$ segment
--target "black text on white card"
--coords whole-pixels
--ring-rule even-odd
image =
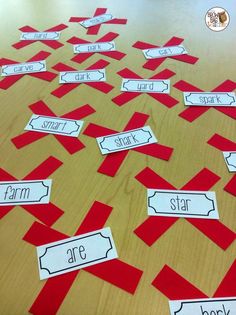
[[[133,92],[152,93],[162,93],[169,94],[170,92],[170,80],[151,80],[127,79],[122,79],[121,91],[128,92]]]
[[[113,41],[110,42],[102,42],[94,43],[82,44],[78,44],[73,46],[74,50],[74,53],[78,54],[82,53],[86,53],[103,52],[116,51],[115,42]]]
[[[6,76],[23,74],[34,73],[38,72],[42,72],[46,71],[46,61],[44,60],[42,61],[38,61],[23,63],[13,64],[7,65],[3,65],[1,69],[1,76]]]
[[[83,26],[83,27],[88,28],[111,20],[115,18],[114,17],[112,14],[101,14],[103,15],[99,15],[94,17],[90,19],[85,20],[79,23]]]
[[[146,59],[150,59],[161,58],[171,56],[175,56],[180,55],[187,54],[187,52],[183,45],[179,45],[177,46],[169,46],[157,48],[152,48],[143,50],[143,53]]]
[[[74,83],[93,82],[102,82],[106,81],[106,74],[105,69],[101,69],[97,70],[93,70],[77,71],[60,72],[59,83],[64,83],[62,84],[69,83]]]
[[[217,93],[209,92],[185,92],[183,93],[184,97],[184,101],[185,105],[192,106],[226,106],[235,107],[236,105],[236,100],[235,93],[231,92],[215,92]]]
[[[35,41],[40,40],[38,41],[45,40],[58,40],[60,37],[60,32],[23,32],[25,33],[21,33],[20,41],[21,40],[33,40]]]

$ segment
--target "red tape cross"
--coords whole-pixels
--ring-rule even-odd
[[[106,94],[110,92],[114,87],[111,85],[105,82],[85,82],[83,83],[73,83],[63,84],[58,88],[55,90],[51,92],[51,94],[59,98],[61,98],[68,93],[77,87],[82,84],[85,84],[89,86]],[[101,59],[86,69],[87,70],[93,70],[102,69],[108,66],[109,64],[110,63],[106,61]],[[56,71],[60,72],[67,71],[77,71],[76,69],[62,63],[59,63],[52,67]]]
[[[187,54],[183,55],[175,56],[170,56],[148,60],[142,67],[151,70],[155,70],[168,58],[174,59],[180,61],[191,64],[195,64],[198,60],[199,58]],[[152,48],[159,48],[163,47],[180,45],[184,40],[183,38],[173,37],[162,46],[159,46],[151,44],[144,42],[138,41],[132,46],[135,48],[142,50]]]
[[[192,122],[213,107],[205,106],[189,106],[189,107],[180,113],[179,116],[184,119],[190,122]],[[194,86],[185,81],[181,80],[176,83],[173,86],[179,90],[183,92],[202,92],[204,91]],[[226,80],[214,89],[213,88],[212,92],[232,92],[236,87],[236,83],[230,80]],[[236,108],[234,107],[230,108],[226,107],[217,107],[219,106],[213,108],[215,109],[222,113],[234,119],[236,119]]]
[[[235,239],[235,233],[223,224],[217,220],[207,219],[196,219],[184,218],[190,223],[225,251]],[[172,226],[179,218],[173,217],[150,216],[139,226],[135,229],[134,233],[148,245],[150,246]],[[220,177],[206,168],[204,168],[198,173],[186,184],[180,189],[184,190],[208,190],[219,181]],[[136,179],[147,188],[172,190],[176,188],[149,168],[145,168],[140,173],[136,175]]]
[[[75,55],[71,60],[78,63],[81,63],[85,61],[92,56],[96,52],[89,52],[87,53],[80,53]],[[116,60],[121,60],[122,58],[126,56],[126,54],[116,50],[117,51],[98,52],[101,54],[108,57],[112,58]],[[95,41],[95,43],[106,42],[112,41],[119,36],[119,34],[111,32],[109,32],[101,38]],[[94,43],[89,41],[73,36],[75,37],[70,38],[67,42],[74,45],[81,44],[87,44]]]
[[[160,93],[145,93],[147,94],[167,107],[170,108],[178,104],[178,100],[175,99],[168,94]],[[137,92],[122,92],[121,94],[112,99],[112,100],[116,105],[121,106],[127,103],[143,93]],[[123,78],[132,79],[144,79],[129,69],[128,68],[124,68],[124,69],[116,73],[119,75]],[[156,74],[149,79],[161,79],[165,80],[170,78],[176,74],[174,72],[167,69],[166,69]]]
[[[56,206],[50,202],[50,203],[46,204],[24,205],[20,205],[24,209],[42,222],[50,226],[61,216],[64,212]],[[43,162],[26,176],[22,179],[25,180],[46,179],[56,170],[64,163],[57,159],[51,156]],[[18,180],[0,167],[0,181],[13,181]],[[0,218],[2,218],[16,206],[0,206]]]
[[[30,309],[30,313],[37,315],[54,315],[58,310],[80,270],[78,270],[48,279],[46,283],[33,304]],[[132,294],[134,294],[142,275],[142,271],[118,259],[115,259],[110,261],[84,268],[84,270]],[[102,203],[95,201],[82,223],[74,235],[78,235],[100,229],[104,226],[112,210],[112,207]],[[68,236],[39,223],[35,222],[31,227],[23,239],[31,244],[38,246],[48,243],[64,239]]]
[[[87,33],[89,35],[94,35],[98,34],[99,30],[100,30],[101,24],[100,24],[88,28]],[[116,18],[115,19],[102,23],[104,24],[127,24],[127,19],[120,19]],[[78,23],[88,19],[90,19],[90,17],[71,17],[69,21],[70,22],[74,22]],[[107,8],[97,8],[93,16],[94,17],[98,16],[99,15],[105,14],[107,12]]]
[[[5,90],[12,86],[15,83],[21,78],[25,75],[29,75],[36,78],[51,82],[51,81],[58,75],[52,72],[46,71],[45,72],[31,73],[17,75],[13,75],[5,77],[0,82],[0,88]],[[28,62],[45,60],[49,55],[50,57],[51,53],[43,51],[41,51],[38,53],[27,61]],[[6,65],[17,64],[18,62],[8,59],[4,58],[0,58],[0,66]]]
[[[153,281],[152,285],[169,299],[171,300],[192,299],[196,299],[207,298],[208,296],[197,288],[192,284],[167,265],[166,264],[163,268]],[[236,259],[227,272],[222,281],[219,285],[212,298],[223,297],[236,297],[236,285],[235,287],[236,279]]]
[[[51,48],[56,49],[57,49],[61,47],[65,45],[56,40],[41,40],[39,41],[41,42]],[[22,40],[12,45],[13,48],[19,49],[23,48],[37,41],[36,40],[35,40]],[[58,32],[63,30],[67,28],[68,26],[64,24],[60,24],[58,25],[57,25],[44,31],[45,32]],[[34,28],[30,26],[23,26],[25,27],[21,27],[19,30],[23,32],[40,32]],[[39,40],[37,40],[38,42]]]
[[[124,160],[128,154],[130,150],[125,150],[118,152],[112,153],[107,156],[99,168],[97,172],[110,176],[115,176],[121,165]],[[155,143],[147,145],[131,149],[131,150],[157,158],[165,160],[169,160],[171,155],[174,149],[172,148]],[[117,131],[110,129],[94,124],[89,124],[82,134],[95,138],[118,133]],[[135,112],[127,124],[123,131],[126,131],[142,127],[144,126],[149,117],[150,116],[142,113]]]
[[[49,135],[48,133],[44,133],[32,131],[27,131],[22,134],[11,139],[14,145],[19,149],[28,145],[36,141]],[[60,135],[52,134],[62,145],[70,154],[73,154],[84,148],[85,146],[78,138]],[[74,119],[79,120],[90,115],[96,111],[89,105],[85,105],[59,117],[63,118]],[[37,102],[29,106],[33,113],[39,115],[44,115],[48,116],[57,117],[46,104],[42,101]]]
[[[222,151],[236,151],[236,142],[234,142],[223,137],[223,136],[216,134],[209,139],[207,143],[212,146]],[[232,178],[226,185],[224,188],[224,190],[236,197],[236,173]]]

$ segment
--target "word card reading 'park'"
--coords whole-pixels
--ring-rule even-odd
[[[82,44],[78,44],[73,46],[74,52],[75,53],[77,54],[82,53],[101,52],[116,51],[115,42],[113,41],[110,42],[102,42],[96,43]]]
[[[80,71],[76,71],[60,72],[59,83],[66,83],[93,82],[102,82],[106,81],[106,74],[105,69],[101,69],[97,70],[92,70]]]
[[[43,72],[46,71],[46,61],[42,60],[44,61],[38,61],[23,63],[13,64],[7,65],[3,65],[1,69],[1,76],[6,76],[24,74],[39,72]]]
[[[46,180],[39,180],[27,181],[29,180],[22,181],[0,182],[0,205],[16,205],[39,204],[45,204],[49,203],[51,190],[52,180],[48,179]]]
[[[21,35],[20,40],[35,40],[33,41],[40,40],[58,40],[60,37],[60,32],[22,32]]]
[[[115,245],[112,236],[110,228],[103,228],[103,229],[58,241],[37,247],[37,252],[39,271],[41,280],[72,271],[114,259],[118,257]]]
[[[179,55],[188,54],[188,53],[182,44],[177,46],[170,46],[158,48],[153,48],[142,50],[143,53],[146,59],[163,58],[161,57],[175,56]]]
[[[212,219],[219,219],[215,193],[207,191],[193,191],[163,190],[147,189],[148,215],[152,216],[185,217],[199,218]]]
[[[102,154],[107,154],[125,150],[154,143],[158,142],[151,129],[149,126],[144,126],[146,127],[143,127],[127,131],[128,132],[123,132],[106,136],[96,138],[99,148]]]
[[[162,93],[169,94],[170,92],[170,80],[151,80],[127,79],[122,79],[121,91],[130,92],[134,92],[153,93]]]
[[[103,15],[99,15],[93,18],[88,19],[81,22],[80,23],[83,27],[88,28],[111,20],[115,18],[114,17],[112,14],[101,14]]]
[[[232,151],[234,152],[223,152],[224,159],[229,171],[232,172],[236,172],[236,151]]]
[[[83,121],[70,119],[53,117],[47,116],[37,115],[33,114],[30,120],[27,124],[24,130],[40,132],[44,133],[48,133],[61,135],[73,137],[78,137],[79,134],[82,128],[84,122]]]
[[[191,300],[179,300],[169,301],[170,313],[172,315],[233,315],[235,314],[236,306],[236,297],[231,297],[233,298],[219,298]]]
[[[215,93],[209,92],[185,92],[183,93],[184,97],[184,101],[185,105],[192,106],[228,106],[235,107],[236,105],[236,100],[235,93],[229,92],[219,92]]]

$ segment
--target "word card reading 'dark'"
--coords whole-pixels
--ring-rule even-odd
[[[169,94],[170,92],[170,80],[150,80],[128,79],[122,79],[121,91],[130,92],[134,92],[153,93],[162,93]]]
[[[80,23],[83,27],[88,28],[111,20],[115,18],[114,17],[112,14],[101,14],[103,15],[99,15],[93,18],[88,19],[81,22]]]
[[[158,142],[151,129],[149,126],[144,126],[146,127],[143,127],[127,131],[128,132],[123,132],[110,135],[96,138],[99,148],[102,154],[107,154],[125,150],[134,148]]]
[[[177,300],[169,301],[170,313],[172,315],[233,315],[235,314],[236,306],[236,298],[234,297],[229,298],[227,297],[225,297],[220,298],[205,299],[187,300]]]
[[[22,32],[21,35],[20,40],[35,40],[33,41],[40,40],[58,40],[60,37],[60,32]]]
[[[82,128],[84,122],[83,121],[70,119],[53,117],[48,116],[36,115],[34,113],[24,129],[30,131],[34,131],[38,132],[55,134],[73,137],[78,137],[79,134]]]
[[[3,65],[1,69],[1,76],[6,76],[23,74],[34,73],[38,72],[42,72],[46,71],[46,61],[42,60],[44,61],[38,61],[23,63],[13,64],[7,65]]]
[[[212,219],[219,219],[215,193],[207,191],[201,191],[163,190],[147,189],[148,215],[153,216],[183,217],[199,218]]]
[[[185,92],[183,93],[184,97],[184,101],[185,105],[192,106],[226,106],[235,107],[236,105],[236,100],[235,93],[229,92],[219,92],[215,93],[211,92]]]
[[[99,70],[92,70],[80,71],[76,71],[60,72],[59,81],[59,83],[70,83],[97,82],[102,82],[106,81],[106,74],[105,69],[101,69]]]
[[[48,179],[46,180],[37,180],[27,181],[29,180],[22,181],[0,182],[0,205],[17,205],[40,204],[45,204],[49,203],[51,190],[52,180]]]
[[[114,259],[118,257],[115,245],[112,236],[110,228],[104,228],[92,232],[51,243],[37,247],[37,252],[40,280],[45,279],[76,270],[107,261]]]
[[[114,40],[110,42],[102,42],[96,43],[82,44],[78,44],[73,46],[74,52],[75,53],[77,54],[82,53],[106,52],[111,51],[115,51],[116,49]]]
[[[188,54],[188,53],[182,44],[177,46],[170,46],[158,48],[153,48],[142,50],[143,53],[146,59],[152,59],[166,57],[171,56],[175,56],[179,55]]]
[[[229,171],[232,172],[236,172],[236,151],[232,151],[234,152],[223,152],[224,159]]]

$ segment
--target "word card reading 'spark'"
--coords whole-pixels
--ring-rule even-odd
[[[112,14],[101,14],[103,15],[99,15],[93,18],[88,19],[81,22],[80,23],[83,27],[88,28],[111,20],[115,18],[114,17]]]
[[[148,215],[153,216],[183,217],[201,218],[210,219],[219,219],[215,193],[207,191],[201,191],[163,190],[147,189]]]
[[[110,228],[103,228],[103,229],[58,241],[37,247],[37,252],[39,271],[41,280],[72,271],[107,261],[114,259],[118,257],[115,245],[112,236]]]
[[[236,151],[232,151],[234,152],[223,152],[224,159],[229,171],[232,172],[236,172]]]
[[[157,48],[153,48],[142,50],[143,53],[146,59],[152,59],[166,57],[171,56],[175,56],[179,55],[188,54],[188,53],[182,44],[177,46],[170,46]]]
[[[105,69],[100,69],[98,70],[94,70],[78,71],[74,71],[60,72],[59,81],[59,83],[74,83],[93,82],[102,82],[106,81],[106,74]]]
[[[115,51],[116,49],[114,40],[110,42],[102,42],[94,43],[82,44],[78,44],[73,46],[74,52],[75,54],[84,53],[104,52]]]
[[[236,298],[234,297],[230,298],[226,298],[222,297],[224,298],[201,299],[191,300],[177,300],[169,301],[170,313],[172,315],[233,315],[235,314],[236,306]]]
[[[146,127],[143,127],[127,131],[128,132],[123,132],[110,135],[96,138],[99,148],[102,154],[107,154],[125,150],[134,148],[158,142],[151,129],[149,126],[144,126]]]
[[[39,204],[45,204],[49,203],[51,190],[52,180],[47,179],[45,180],[37,180],[27,181],[29,180],[22,181],[0,182],[0,205],[16,205]]]
[[[1,76],[6,76],[23,74],[34,73],[38,72],[42,72],[46,71],[46,61],[44,60],[42,61],[38,61],[23,63],[13,64],[7,65],[3,65],[1,69]]]
[[[21,35],[20,40],[35,40],[33,41],[40,40],[59,40],[60,36],[60,32],[22,32]]]
[[[169,94],[170,92],[170,80],[155,80],[149,79],[151,80],[133,79],[122,79],[121,91],[130,92],[134,92],[153,93],[162,93]]]
[[[226,106],[235,107],[236,105],[236,100],[235,93],[231,92],[216,92],[218,93],[210,92],[185,92],[183,93],[184,97],[184,101],[185,105],[192,106]]]
[[[36,115],[34,113],[24,129],[30,131],[34,131],[38,132],[56,134],[73,137],[78,137],[79,134],[82,128],[84,122],[79,120],[68,119],[64,118],[60,118],[48,116]]]

